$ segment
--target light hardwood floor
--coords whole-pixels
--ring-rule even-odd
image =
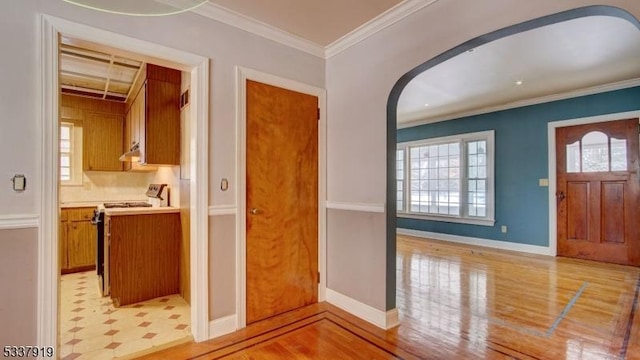
[[[453,244],[399,235],[397,262],[397,304],[402,325],[387,331],[383,331],[329,304],[317,304],[257,323],[235,333],[206,342],[185,344],[150,355],[144,359],[219,359],[281,359],[285,358],[320,359],[468,359],[488,358],[549,359],[640,359],[640,319],[638,305],[638,292],[640,285],[640,269],[636,268],[571,259],[528,255]]]

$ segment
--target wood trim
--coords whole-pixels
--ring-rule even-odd
[[[416,12],[432,5],[439,0],[405,0],[363,24],[357,28],[333,42],[325,47],[325,59],[328,59],[367,39],[371,36],[400,21]]]
[[[209,325],[209,332],[212,338],[214,338],[229,334],[237,330],[237,316],[235,315],[231,315],[217,319],[211,321]]]
[[[35,228],[39,227],[40,223],[40,216],[37,214],[18,214],[14,215],[0,215],[0,230],[24,229],[29,228]]]
[[[567,92],[560,93],[539,97],[515,101],[510,103],[451,114],[443,116],[427,118],[418,114],[398,118],[398,124],[397,129],[409,128],[432,123],[489,113],[539,104],[567,99],[623,89],[640,86],[640,79],[632,79],[614,83],[595,86]]]
[[[409,229],[397,228],[397,234],[402,235],[409,235],[428,239],[432,239],[445,241],[469,245],[486,247],[490,248],[534,254],[543,255],[551,255],[551,249],[548,247],[519,243],[478,238],[439,233],[431,232]]]
[[[213,205],[208,207],[208,215],[211,216],[237,215],[237,206],[235,205]]]
[[[386,330],[398,325],[399,323],[397,310],[393,309],[385,312],[374,308],[359,301],[331,289],[327,289],[327,302],[360,318],[382,329]]]
[[[301,51],[323,59],[328,59],[344,51],[386,28],[400,21],[414,13],[437,2],[439,0],[407,0],[401,2],[345,35],[326,46],[321,45],[249,17],[211,2],[207,3],[192,11],[200,15],[251,33]]]
[[[364,212],[383,213],[385,212],[386,208],[385,204],[381,204],[369,203],[371,204],[362,203],[338,202],[334,201],[326,201],[326,208],[328,209],[343,210]]]
[[[211,2],[207,3],[197,8],[194,12],[203,16],[262,37],[315,56],[319,58],[325,58],[325,48],[318,44],[298,36],[292,34],[270,25],[233,11]]]

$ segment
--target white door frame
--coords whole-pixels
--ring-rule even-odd
[[[556,129],[563,127],[586,124],[612,121],[640,117],[640,111],[625,112],[608,114],[551,122],[548,123],[548,163],[549,185],[548,199],[549,203],[549,255],[553,256],[557,256],[557,214],[556,193],[557,189],[556,158]]]
[[[318,131],[318,250],[318,270],[320,274],[320,282],[318,286],[318,302],[324,301],[326,292],[326,90],[313,86],[243,67],[236,67],[237,92],[236,96],[237,154],[237,186],[236,201],[238,209],[238,217],[236,223],[236,303],[237,325],[238,329],[246,327],[246,80],[251,80],[275,86],[318,97],[318,105],[320,109],[320,117]]]
[[[41,15],[40,24],[40,94],[41,137],[40,170],[41,185],[40,202],[40,226],[38,240],[37,341],[40,346],[57,346],[59,289],[58,246],[58,224],[59,220],[58,197],[58,124],[59,95],[58,70],[58,39],[61,34],[98,43],[147,56],[166,60],[181,70],[191,72],[192,105],[195,110],[191,117],[191,156],[190,205],[191,217],[190,226],[191,246],[190,250],[191,328],[195,341],[203,341],[209,339],[208,298],[208,271],[201,271],[208,268],[208,118],[209,96],[209,59],[201,56],[151,43],[47,15]]]

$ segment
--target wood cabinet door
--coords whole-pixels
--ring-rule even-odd
[[[95,226],[88,221],[74,221],[68,222],[67,229],[67,242],[68,268],[90,267],[96,264],[97,251],[97,235]]]
[[[69,269],[68,263],[67,248],[67,227],[68,221],[61,221],[59,224],[59,266],[62,271]]]
[[[127,112],[125,118],[123,135],[124,137],[122,153],[129,151],[134,142],[132,136],[132,118],[133,112],[131,108]],[[123,163],[123,169],[126,171],[131,169],[131,162],[127,161]]]
[[[84,121],[83,140],[83,169],[86,171],[122,171],[123,167],[122,163],[119,158],[122,153],[123,145],[123,116],[103,113],[90,113]]]
[[[180,108],[179,104],[180,92],[180,84],[164,81],[152,79],[147,79],[146,86],[142,88],[146,90],[145,107],[146,113],[143,115],[146,120],[144,131],[145,131],[145,160],[147,164],[180,165]]]

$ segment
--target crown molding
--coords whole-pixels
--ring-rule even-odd
[[[200,15],[223,23],[279,43],[304,52],[321,58],[325,58],[325,50],[323,46],[260,21],[210,2],[206,3],[192,11]]]
[[[408,116],[398,116],[398,120],[397,129],[407,128],[444,121],[494,112],[549,102],[563,100],[577,97],[590,95],[640,86],[640,78],[608,84],[595,86],[582,89],[539,97],[516,101],[500,105],[484,107],[478,109],[439,116],[429,117],[420,117],[421,113],[414,113]]]
[[[380,31],[400,21],[410,15],[437,2],[439,0],[405,0],[362,25],[330,44],[325,49],[325,59],[328,59],[355,45]]]
[[[325,47],[321,45],[268,24],[216,4],[209,2],[191,11],[192,12],[276,42],[323,59],[327,59],[334,56],[408,16],[438,1],[439,0],[405,0],[396,5]]]

